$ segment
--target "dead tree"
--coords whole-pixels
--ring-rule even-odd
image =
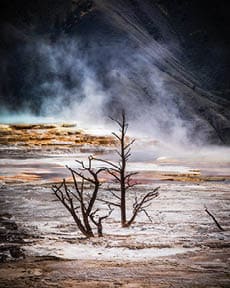
[[[160,187],[155,188],[153,191],[149,192],[143,196],[139,200],[136,196],[133,205],[133,212],[131,218],[127,221],[127,214],[126,199],[128,190],[138,184],[133,180],[133,176],[137,174],[137,172],[127,172],[127,162],[129,161],[131,154],[131,147],[135,141],[135,139],[127,142],[126,132],[127,134],[128,124],[126,118],[125,112],[123,110],[121,120],[118,120],[111,118],[119,127],[119,134],[112,132],[113,136],[118,140],[119,145],[119,149],[116,151],[119,157],[119,160],[117,164],[106,160],[95,158],[94,159],[101,162],[107,164],[110,168],[105,168],[110,175],[114,178],[114,181],[118,183],[120,187],[120,192],[118,196],[114,191],[110,190],[110,192],[116,200],[118,202],[108,201],[103,199],[99,199],[108,205],[115,206],[120,208],[121,216],[121,227],[129,227],[134,221],[136,217],[140,212],[144,212],[150,219],[147,212],[145,209],[150,205],[152,200],[158,196],[158,191]]]
[[[99,237],[103,236],[102,231],[102,221],[108,217],[109,217],[112,212],[111,207],[108,214],[103,216],[95,216],[99,209],[95,209],[95,203],[97,199],[99,188],[101,185],[99,178],[99,173],[104,171],[104,167],[95,171],[92,167],[92,162],[93,158],[89,156],[88,161],[88,165],[86,166],[83,161],[75,161],[81,165],[81,167],[79,170],[75,170],[67,166],[67,168],[70,172],[72,176],[74,187],[74,191],[71,190],[64,179],[60,185],[53,185],[52,189],[54,193],[57,198],[71,214],[81,233],[87,237],[94,237],[92,226],[93,223],[97,228],[98,235]],[[85,187],[85,183],[89,183],[93,187],[91,193],[87,193]],[[76,180],[80,177],[80,183]]]

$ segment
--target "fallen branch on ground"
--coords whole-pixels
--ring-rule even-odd
[[[224,231],[224,230],[221,226],[216,219],[207,208],[205,205],[205,212],[211,217],[218,228],[222,231]]]

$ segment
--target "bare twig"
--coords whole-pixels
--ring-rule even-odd
[[[218,228],[222,231],[224,231],[224,230],[213,215],[207,208],[208,207],[204,206],[205,210],[206,213],[211,217]]]

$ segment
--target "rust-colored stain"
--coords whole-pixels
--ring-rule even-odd
[[[21,183],[34,181],[39,180],[42,178],[39,175],[30,173],[18,173],[20,174],[4,176],[0,176],[0,181],[3,180],[4,180],[5,183]]]
[[[115,143],[115,139],[111,136],[100,136],[90,135],[86,133],[81,129],[77,128],[75,124],[61,123],[63,124],[15,124],[11,125],[3,124],[0,125],[0,145],[8,145],[27,146],[31,147],[35,146],[48,146],[52,148],[67,147],[79,147],[84,145],[105,146],[113,146]]]

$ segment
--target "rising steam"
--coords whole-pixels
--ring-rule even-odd
[[[187,133],[188,123],[180,117],[179,107],[175,101],[178,97],[172,89],[170,92],[167,81],[167,77],[163,77],[160,72],[154,65],[150,63],[148,57],[136,49],[132,51],[131,48],[126,49],[123,46],[122,53],[118,58],[108,58],[101,72],[96,60],[97,54],[88,55],[80,49],[77,41],[65,38],[55,44],[43,43],[36,47],[40,55],[46,59],[43,69],[48,77],[44,77],[43,81],[35,88],[38,95],[46,95],[42,102],[41,109],[41,114],[45,116],[51,116],[55,115],[55,117],[87,122],[88,124],[103,121],[110,115],[119,115],[121,109],[125,109],[131,121],[135,121],[135,126],[140,130],[158,138],[167,135],[172,138],[185,141],[187,138]],[[108,49],[117,49],[114,46]],[[100,80],[104,77],[103,81]]]
[[[217,105],[208,99],[197,94],[194,87],[200,83],[183,65],[179,44],[166,21],[162,17],[157,9],[149,4],[141,4],[143,9],[151,15],[155,15],[153,26],[157,28],[153,36],[133,13],[128,4],[124,5],[123,1],[106,1],[98,0],[96,2],[104,18],[105,23],[113,28],[106,34],[84,37],[77,35],[61,35],[54,41],[36,38],[26,46],[26,52],[29,57],[34,59],[28,64],[27,83],[33,83],[26,86],[29,100],[24,105],[24,111],[35,110],[38,115],[46,117],[53,117],[57,120],[66,119],[84,123],[89,126],[93,124],[105,125],[109,116],[117,117],[124,108],[134,129],[140,134],[147,135],[164,142],[187,144],[193,142],[200,143],[206,141],[214,129],[207,120],[202,118],[197,111],[198,103],[202,103],[203,109],[211,109],[215,111]]]

